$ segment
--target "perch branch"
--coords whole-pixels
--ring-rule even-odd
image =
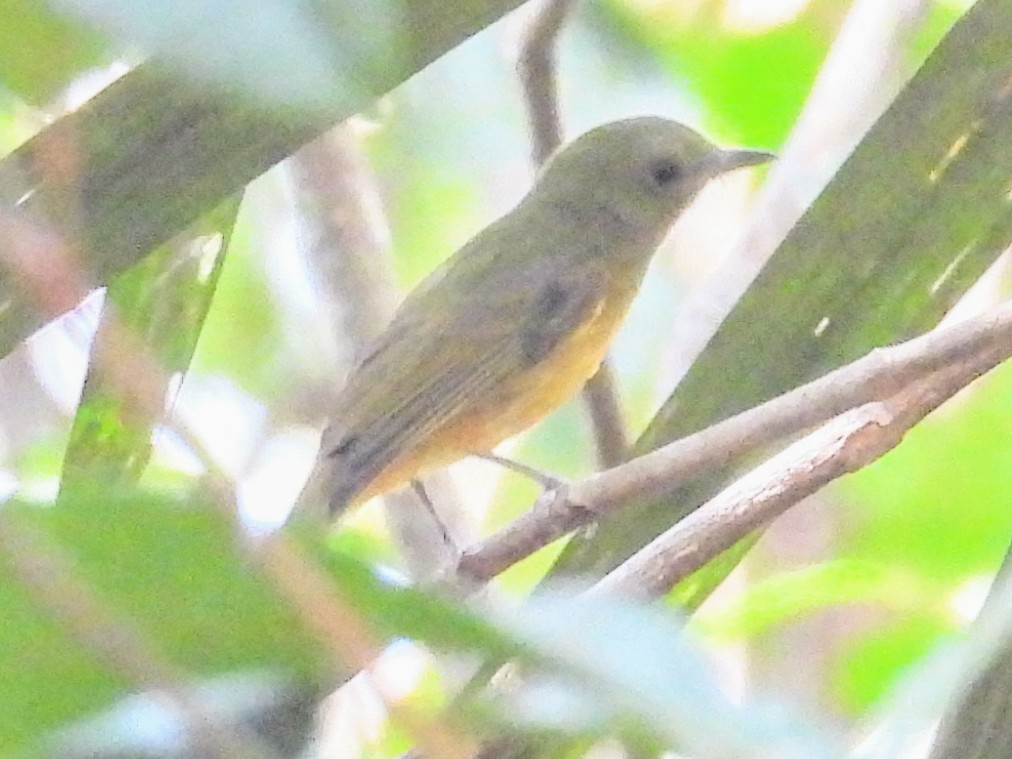
[[[831,418],[851,408],[902,392],[907,385],[949,366],[957,366],[984,353],[1004,357],[1012,353],[1012,301],[978,317],[938,329],[904,343],[877,350],[810,383],[685,438],[673,442],[618,467],[591,476],[561,493],[547,493],[531,510],[501,530],[464,552],[457,571],[480,581],[487,580],[542,547],[578,527],[610,515],[632,501],[661,494],[709,469]]]

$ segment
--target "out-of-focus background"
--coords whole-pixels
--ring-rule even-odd
[[[809,499],[777,522],[691,623],[733,692],[775,692],[818,718],[830,734],[843,737],[911,665],[974,618],[1008,545],[1012,387],[1006,366],[935,412],[886,458]],[[782,182],[800,211],[829,179],[863,133],[970,4],[961,0],[596,0],[577,5],[561,34],[558,58],[561,116],[567,140],[606,120],[655,113],[687,122],[723,144],[782,151],[794,129],[807,123]],[[285,161],[249,185],[193,359],[171,401],[172,414],[185,421],[237,483],[243,519],[255,535],[281,525],[311,467],[327,406],[356,352],[335,342],[333,324],[311,254],[296,170]],[[343,129],[347,147],[360,152],[379,202],[375,275],[402,295],[482,227],[511,208],[532,184],[531,140],[515,65],[519,39],[533,8],[523,7],[483,30],[354,116]],[[767,209],[755,199],[766,171],[737,172],[710,185],[663,245],[611,354],[624,418],[633,440],[674,387],[727,307],[725,289],[736,274],[758,266],[735,244]],[[115,2],[96,12],[103,3],[3,3],[0,9],[0,153],[11,152],[51,121],[82,103],[140,59],[142,51],[94,36],[77,19],[83,13],[115,27]],[[41,502],[54,497],[104,295],[100,293],[35,334],[0,363],[0,480],[6,493]],[[583,402],[578,398],[500,451],[546,471],[575,479],[594,470],[594,443]],[[469,460],[451,468],[470,534],[484,535],[524,511],[538,492],[534,485],[485,462]],[[346,518],[335,545],[396,574],[407,573],[377,502]],[[144,482],[155,490],[182,491],[200,478],[204,468],[169,428],[159,428]],[[558,549],[550,548],[506,572],[494,585],[507,597],[523,599],[546,570]],[[959,305],[960,313],[975,313],[1009,291],[1003,258]],[[407,646],[395,670],[404,689],[426,688],[423,665]],[[260,23],[251,4],[245,26],[254,49],[270,36],[271,13]],[[400,743],[372,736],[368,755],[385,755]],[[821,92],[812,88],[832,49],[834,56]]]

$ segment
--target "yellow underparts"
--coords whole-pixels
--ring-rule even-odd
[[[633,293],[621,293],[601,302],[588,320],[538,363],[508,382],[484,399],[475,399],[468,409],[397,458],[354,498],[354,503],[359,503],[400,486],[429,470],[450,464],[469,455],[492,450],[499,443],[528,428],[575,395],[598,369],[610,343],[626,312]]]

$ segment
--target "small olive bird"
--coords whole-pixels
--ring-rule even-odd
[[[429,470],[486,451],[533,424],[578,392],[598,367],[641,282],[650,259],[673,222],[710,179],[725,172],[770,161],[771,154],[748,150],[722,150],[685,125],[657,117],[640,117],[598,126],[559,151],[545,166],[533,188],[512,211],[483,230],[412,291],[347,381],[322,439],[320,463],[330,481],[326,491],[331,514],[404,484]]]

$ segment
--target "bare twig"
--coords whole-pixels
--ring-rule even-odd
[[[851,408],[901,392],[909,383],[951,365],[957,365],[990,350],[1003,357],[1012,352],[1012,301],[980,317],[938,329],[907,342],[876,351],[817,380],[685,438],[673,442],[618,467],[593,475],[560,494],[547,494],[528,513],[464,553],[457,570],[474,579],[487,580],[524,557],[570,531],[612,513],[631,501],[661,494],[688,479],[746,453],[824,421]]]
[[[527,28],[522,41],[518,62],[518,69],[531,128],[532,155],[535,166],[540,168],[562,143],[562,132],[559,111],[556,57],[556,44],[562,28],[576,0],[543,0]],[[586,384],[583,395],[593,427],[598,461],[601,467],[614,467],[626,458],[626,438],[610,363],[606,358],[597,372]]]
[[[556,57],[556,45],[559,35],[576,0],[542,0],[528,26],[522,39],[518,62],[518,69],[532,132],[532,156],[535,165],[540,168],[562,142],[561,120],[559,114]]]
[[[625,430],[619,406],[615,380],[610,360],[606,358],[584,387],[583,398],[591,418],[595,441],[598,463],[603,468],[615,467],[626,460],[628,452]]]
[[[329,323],[321,325],[321,331],[329,330],[342,368],[352,367],[360,359],[368,342],[378,335],[390,319],[398,298],[394,287],[389,234],[378,192],[352,127],[344,123],[307,144],[287,161],[298,219],[299,237],[314,272],[320,280],[319,296],[329,314]],[[335,382],[335,390],[343,383]]]
[[[984,351],[967,362],[950,366],[914,383],[885,401],[868,403],[839,416],[746,475],[647,545],[595,585],[591,592],[646,599],[655,598],[760,527],[838,477],[862,468],[894,448],[915,424],[957,392],[1002,361],[1008,352]]]
[[[980,349],[976,354],[953,357],[950,364],[916,380],[883,401],[874,401],[847,411],[761,465],[668,530],[588,590],[588,594],[647,600],[659,597],[684,578],[833,479],[871,463],[896,446],[910,428],[967,385],[1002,362],[1012,351],[1012,339],[1006,331],[1002,338]],[[527,744],[510,741],[487,743],[479,755],[490,759],[517,755]]]

